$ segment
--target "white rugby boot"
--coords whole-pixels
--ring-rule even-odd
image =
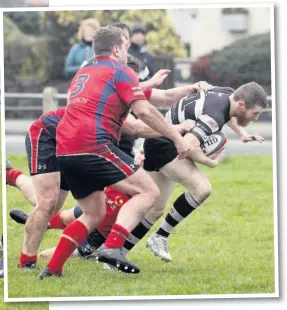
[[[155,233],[154,232],[150,238],[149,238],[147,242],[146,247],[150,248],[152,252],[163,260],[167,262],[173,261],[171,255],[168,250],[168,238],[162,236]]]

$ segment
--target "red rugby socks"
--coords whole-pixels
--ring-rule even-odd
[[[62,236],[60,240],[50,261],[47,266],[52,273],[62,273],[63,265],[68,259],[79,245],[85,241],[88,235],[88,230],[85,225],[81,221],[75,220],[70,224],[66,227],[62,234]]]
[[[37,261],[37,255],[35,256],[29,256],[25,254],[21,251],[20,256],[20,262],[19,266],[23,268],[24,267],[29,264],[36,263]]]
[[[121,247],[123,246],[127,238],[129,237],[130,233],[122,226],[118,224],[113,224],[111,231],[107,238],[105,242],[105,246],[108,248],[112,248]]]
[[[16,184],[15,183],[18,177],[23,174],[23,172],[19,170],[12,168],[8,170],[6,170],[6,183],[11,186],[16,186]]]
[[[62,211],[59,211],[55,216],[51,217],[50,221],[48,225],[47,229],[63,229],[67,226],[62,222],[61,215]]]

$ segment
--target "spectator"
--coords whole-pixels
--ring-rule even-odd
[[[131,32],[131,44],[129,49],[129,53],[135,57],[143,62],[147,67],[149,71],[149,77],[153,76],[154,73],[150,65],[151,57],[148,53],[148,47],[146,41],[146,32],[147,34],[146,28],[143,24],[137,23],[133,25]]]
[[[64,72],[67,77],[73,77],[80,67],[84,61],[92,57],[94,53],[92,45],[92,40],[94,31],[97,30],[100,26],[99,22],[95,19],[85,19],[81,24],[79,28],[78,35],[79,42],[73,45],[68,54],[66,58],[65,63]]]

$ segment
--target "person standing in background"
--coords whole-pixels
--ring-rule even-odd
[[[90,18],[83,21],[82,22],[79,28],[78,35],[79,42],[73,45],[70,50],[67,56],[65,61],[64,72],[67,77],[73,77],[76,73],[84,61],[90,59],[94,54],[92,44],[93,37],[93,33],[100,27],[100,23],[95,19]]]
[[[145,25],[144,25],[140,23],[136,23],[132,26],[131,33],[131,44],[129,48],[129,53],[141,61],[147,66],[149,73],[149,78],[153,76],[154,72],[154,71],[151,67],[151,57],[148,52],[148,48],[146,40],[146,36],[147,32]]]

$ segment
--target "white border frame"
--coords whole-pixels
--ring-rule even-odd
[[[4,270],[5,274],[4,287],[4,302],[39,302],[46,301],[50,302],[69,301],[101,301],[105,300],[109,301],[118,300],[166,300],[179,299],[183,300],[192,299],[213,299],[256,298],[274,298],[279,297],[278,245],[278,219],[277,188],[277,161],[276,117],[275,86],[275,67],[274,16],[274,3],[251,4],[243,3],[230,4],[226,3],[218,4],[209,4],[205,3],[200,5],[194,4],[181,4],[177,5],[171,4],[150,5],[122,5],[118,6],[110,5],[105,6],[69,7],[54,7],[32,8],[20,8],[16,9],[2,8],[0,14],[0,32],[1,48],[0,52],[1,58],[1,126],[2,148],[2,176],[3,222],[4,252]],[[275,293],[267,294],[229,294],[207,295],[178,295],[134,296],[104,297],[58,297],[20,298],[8,298],[8,292],[7,235],[7,223],[6,186],[5,159],[6,158],[5,123],[5,111],[4,82],[4,62],[3,19],[3,13],[8,12],[61,11],[83,11],[106,10],[149,9],[153,10],[160,9],[215,8],[223,8],[225,7],[247,7],[270,8],[270,14],[271,53],[272,96],[272,146],[273,168],[273,188],[274,232],[274,251]]]

